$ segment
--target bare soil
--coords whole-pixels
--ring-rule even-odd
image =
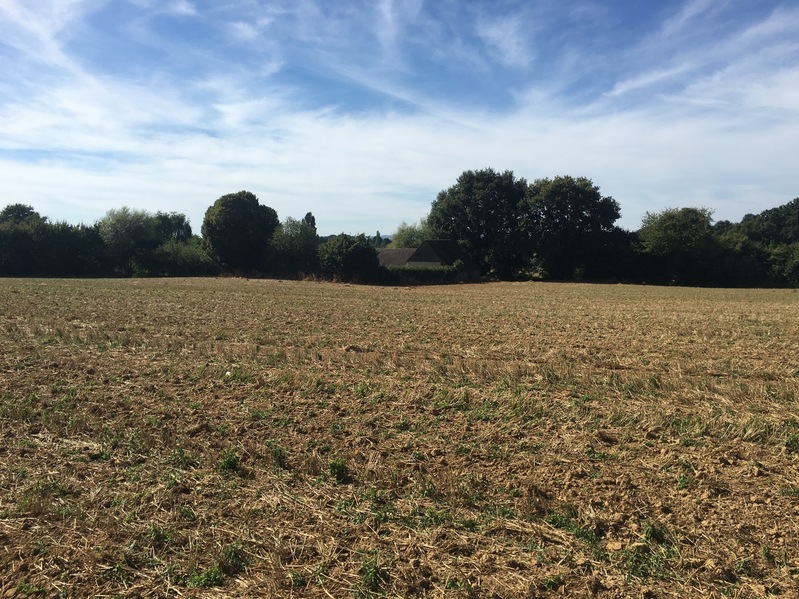
[[[161,280],[4,280],[0,281],[0,596],[251,597],[799,597],[799,293],[788,290],[729,290],[525,283],[419,288],[381,288],[315,283],[231,279]]]

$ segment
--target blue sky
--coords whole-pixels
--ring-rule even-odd
[[[205,210],[222,194],[247,189],[284,218],[314,212],[320,233],[393,231],[401,221],[414,222],[426,215],[433,199],[465,170],[492,167],[531,180],[565,174],[588,177],[622,205],[622,227],[637,229],[645,212],[692,205],[714,209],[716,219],[732,220],[786,203],[799,195],[799,7],[794,0],[277,0],[0,0],[0,205],[25,202],[53,220],[92,223],[117,207],[183,212],[198,233]]]

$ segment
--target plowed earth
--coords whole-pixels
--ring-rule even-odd
[[[523,283],[402,289],[240,279],[79,281],[0,280],[0,596],[546,597],[799,596],[799,294],[786,290],[716,290]]]

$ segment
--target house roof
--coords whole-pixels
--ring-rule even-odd
[[[451,265],[459,259],[467,264],[468,260],[455,240],[427,240],[421,244],[419,248],[408,258],[408,262],[435,262],[444,265]]]
[[[474,262],[465,254],[456,241],[452,240],[426,240],[417,248],[404,248],[378,249],[378,257],[381,265],[385,266],[428,265],[435,265],[450,266],[460,259],[468,270],[476,269]]]
[[[412,255],[417,251],[416,248],[382,248],[378,250],[378,258],[381,265],[386,266],[404,266]]]

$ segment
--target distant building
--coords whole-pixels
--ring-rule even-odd
[[[480,268],[467,256],[456,242],[452,240],[429,240],[424,242],[417,248],[383,248],[378,250],[378,257],[381,265],[388,267],[425,268],[459,265],[461,269],[457,280],[463,282],[477,282],[481,280]]]

